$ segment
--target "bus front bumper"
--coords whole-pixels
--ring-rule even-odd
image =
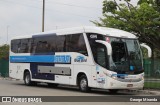
[[[141,80],[137,82],[132,82],[132,80],[129,81],[131,82],[124,82],[110,78],[110,79],[107,84],[106,84],[108,89],[143,89],[144,85],[144,80]]]

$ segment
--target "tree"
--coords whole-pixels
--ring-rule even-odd
[[[119,0],[104,0],[103,5],[103,16],[104,17],[100,18],[100,22],[98,21],[92,21],[95,25],[99,26],[116,28],[131,32],[132,33],[139,37],[140,42],[147,43],[150,47],[151,45],[152,50],[156,50],[155,49],[160,52],[160,4],[159,0],[139,0],[136,6],[130,3],[130,0],[124,0],[124,2],[123,2],[120,0],[117,2]]]
[[[5,44],[5,45],[0,46],[0,59],[7,59],[8,61],[9,55],[9,45]]]

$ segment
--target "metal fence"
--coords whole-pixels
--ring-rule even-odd
[[[153,59],[155,60],[149,59],[144,59],[144,63],[145,77],[148,78],[160,78],[160,59]]]
[[[145,88],[149,88],[154,89],[152,88],[156,89],[160,89],[160,59],[153,59],[155,60],[149,59],[144,59],[144,63],[145,77],[145,82],[144,86]]]
[[[9,61],[5,59],[0,59],[0,76],[4,77],[8,77],[9,75]]]

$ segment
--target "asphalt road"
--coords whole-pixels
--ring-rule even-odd
[[[44,84],[39,84],[36,86],[25,86],[23,82],[24,81],[8,80],[0,80],[0,96],[104,96],[108,97],[112,96],[116,96],[121,99],[122,98],[123,100],[125,96],[135,96],[146,95],[144,94],[134,93],[130,93],[122,91],[121,91],[116,94],[112,94],[110,93],[106,90],[102,90],[94,89],[89,93],[83,93],[79,91],[77,87],[65,86],[61,85],[56,88],[51,88],[47,86],[47,85],[43,83]],[[80,104],[86,105],[84,104],[91,105],[107,105],[105,104],[112,105],[121,105],[119,104],[128,105],[133,104],[138,105],[136,104],[142,105],[146,105],[146,104],[150,105],[152,103],[141,102],[143,103],[135,102],[131,102],[133,103],[127,102],[88,102],[54,102],[54,104],[49,102],[45,102],[47,103],[30,103],[30,105],[43,105],[41,104],[50,105],[58,105],[62,104],[71,105],[82,105]],[[28,105],[28,103],[0,103],[0,105]],[[158,102],[154,102],[153,105],[159,105],[159,103]]]

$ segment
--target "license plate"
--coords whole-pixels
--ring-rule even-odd
[[[127,87],[133,87],[133,84],[127,84]]]

